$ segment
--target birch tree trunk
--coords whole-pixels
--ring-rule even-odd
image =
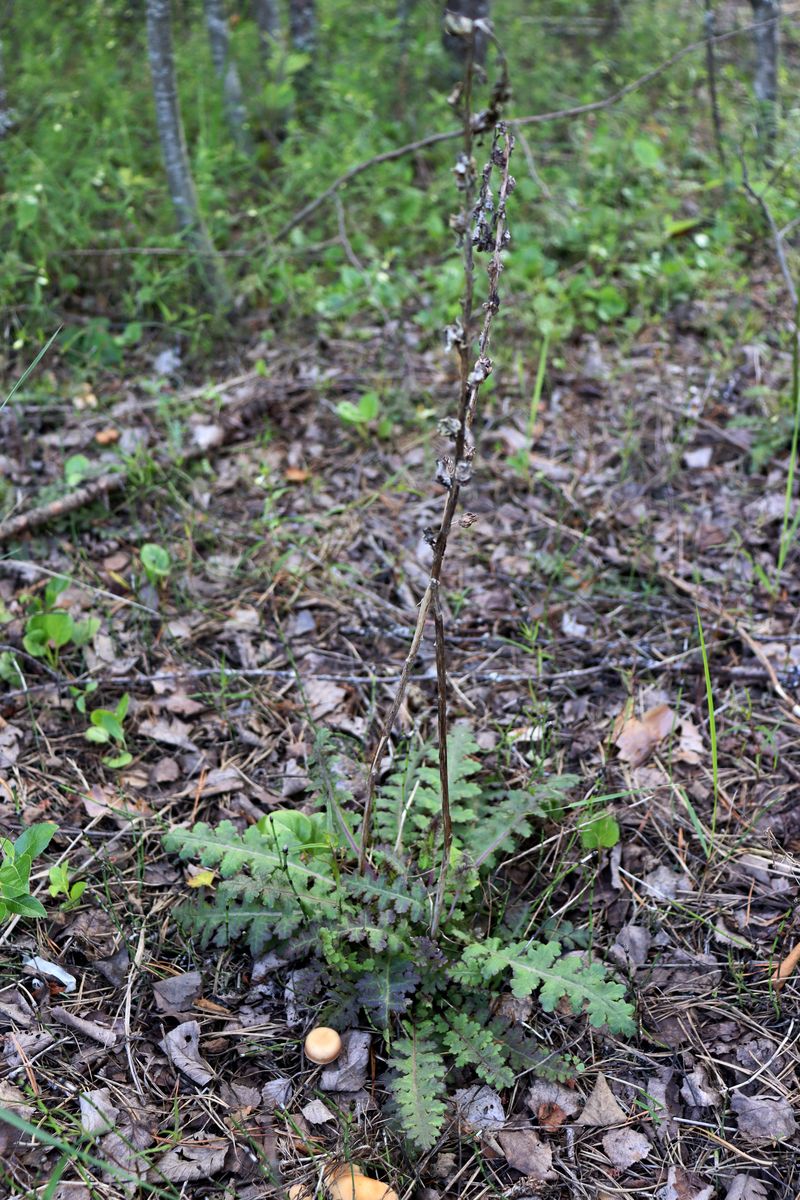
[[[756,25],[753,32],[756,54],[754,89],[758,107],[758,132],[761,151],[765,158],[769,158],[773,148],[777,127],[779,34],[780,0],[750,0]]]
[[[0,39],[0,139],[4,138],[11,128],[13,124],[13,116],[8,104],[5,82],[4,58],[3,53],[4,49],[2,39]]]
[[[444,10],[475,20],[482,19],[488,20],[490,16],[490,0],[446,0]],[[444,32],[443,43],[446,50],[451,54],[458,64],[459,73],[461,75],[468,51],[469,45],[468,39]],[[487,37],[478,30],[475,35],[473,62],[482,66],[486,61]]]
[[[157,124],[165,170],[178,225],[187,242],[196,251],[198,267],[204,287],[216,310],[228,310],[232,303],[221,263],[200,214],[188,156],[178,102],[171,28],[171,0],[146,0],[146,17],[148,53],[151,72]]]
[[[309,99],[313,74],[317,37],[316,0],[289,0],[289,30],[292,49],[297,52],[309,55],[311,62],[294,76],[296,90],[299,101],[304,102]]]
[[[265,63],[269,61],[274,45],[280,40],[280,11],[276,0],[253,0],[254,15],[259,31],[259,38],[263,59]]]
[[[252,144],[246,125],[247,117],[238,70],[230,52],[229,29],[225,14],[223,0],[204,0],[205,16],[214,68],[222,87],[226,117],[235,143],[242,153],[252,154]]]

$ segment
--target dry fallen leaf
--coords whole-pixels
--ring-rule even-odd
[[[659,1194],[661,1200],[711,1200],[714,1190],[714,1184],[707,1184],[698,1176],[680,1166],[673,1165],[669,1167],[667,1183]]]
[[[627,1127],[622,1129],[612,1130],[605,1134],[602,1140],[603,1147],[607,1156],[615,1168],[619,1170],[625,1170],[635,1163],[647,1157],[651,1149],[651,1143],[645,1135]]]
[[[505,1114],[500,1096],[494,1089],[483,1084],[456,1090],[454,1097],[455,1106],[462,1123],[469,1128],[477,1131],[502,1129],[505,1122]]]
[[[679,733],[677,745],[673,758],[677,761],[692,765],[697,765],[703,760],[705,749],[700,731],[691,719],[684,717],[679,721]]]
[[[560,1084],[537,1079],[528,1090],[525,1099],[527,1106],[536,1116],[542,1128],[549,1133],[555,1133],[568,1117],[576,1115],[581,1105],[581,1099],[572,1091]]]
[[[498,1140],[510,1167],[536,1180],[544,1181],[556,1178],[552,1166],[552,1148],[541,1140],[532,1128],[523,1128],[498,1132]]]
[[[627,1119],[625,1114],[613,1094],[603,1073],[599,1073],[594,1089],[588,1098],[583,1110],[577,1120],[576,1124],[603,1127],[622,1123]]]
[[[675,713],[665,704],[659,704],[645,712],[641,719],[634,717],[618,718],[614,728],[613,739],[618,749],[620,760],[634,767],[641,765],[649,756],[658,744],[671,732],[675,719]]]
[[[198,1133],[195,1141],[187,1140],[169,1150],[157,1161],[149,1175],[154,1180],[166,1179],[172,1182],[184,1182],[205,1179],[222,1170],[229,1144],[226,1138],[209,1139]]]
[[[301,1109],[303,1117],[311,1124],[321,1124],[336,1120],[335,1114],[319,1099],[313,1099]]]
[[[762,1181],[743,1173],[738,1173],[732,1180],[724,1200],[767,1200],[768,1191],[766,1186]]]
[[[709,1081],[706,1069],[702,1064],[698,1063],[686,1077],[685,1081],[681,1088],[680,1093],[686,1103],[698,1107],[709,1107],[718,1104],[721,1100],[721,1093]]]
[[[334,1063],[322,1072],[319,1084],[320,1090],[336,1092],[357,1092],[365,1085],[369,1063],[369,1055],[372,1039],[370,1033],[354,1030],[350,1030],[343,1033],[341,1038],[342,1050]]]
[[[200,1026],[195,1020],[184,1022],[166,1034],[159,1045],[173,1065],[195,1083],[203,1085],[209,1082],[215,1074],[200,1054],[199,1048]]]
[[[762,1143],[783,1141],[791,1137],[797,1129],[797,1124],[792,1107],[787,1100],[762,1099],[746,1096],[736,1091],[730,1106],[737,1115],[739,1133],[747,1142]]]
[[[202,991],[202,977],[200,971],[193,971],[168,977],[153,984],[153,992],[158,1010],[167,1014],[172,1015],[190,1008]]]
[[[299,483],[305,482],[309,478],[310,474],[308,470],[296,467],[287,467],[284,473],[284,477],[288,482]]]
[[[79,1099],[82,1131],[88,1136],[94,1137],[107,1132],[115,1127],[120,1110],[114,1105],[108,1088],[99,1088],[80,1094]]]

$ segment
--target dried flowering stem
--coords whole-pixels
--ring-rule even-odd
[[[437,480],[448,489],[439,528],[428,538],[434,549],[429,581],[420,603],[417,621],[393,701],[387,712],[370,766],[361,831],[359,870],[365,872],[371,837],[371,824],[375,789],[380,765],[406,692],[410,674],[420,646],[429,611],[433,605],[436,636],[440,780],[442,789],[443,857],[430,931],[435,934],[440,920],[452,838],[450,821],[446,739],[447,723],[444,630],[439,597],[442,566],[461,490],[470,481],[475,448],[472,430],[480,388],[494,367],[488,353],[492,324],[499,307],[498,281],[503,268],[502,252],[510,240],[507,226],[506,203],[515,183],[508,169],[514,141],[506,125],[497,119],[489,159],[481,175],[479,188],[474,164],[472,103],[474,23],[469,21],[470,48],[461,95],[463,110],[463,147],[454,169],[463,198],[461,211],[453,223],[462,240],[465,284],[460,320],[447,330],[448,343],[458,350],[460,367],[458,416],[444,418],[438,429],[453,442],[453,453],[437,462]],[[491,257],[487,269],[490,287],[478,340],[478,359],[473,361],[472,338],[474,282],[474,251],[488,251]],[[509,90],[504,60],[500,55],[501,77],[490,102],[497,116]],[[491,184],[496,168],[501,174],[496,200]],[[466,513],[461,524],[469,525],[472,519]]]

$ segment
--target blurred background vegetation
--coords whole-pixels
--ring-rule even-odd
[[[761,305],[746,302],[758,264],[775,259],[763,211],[742,186],[744,164],[751,185],[764,193],[779,228],[792,222],[798,200],[796,55],[799,12],[787,2],[781,17],[781,120],[767,164],[759,148],[752,4],[718,3],[713,14],[717,35],[742,31],[714,45],[725,165],[715,147],[704,42],[706,14],[699,0],[495,0],[490,14],[510,60],[513,118],[601,99],[695,41],[699,46],[650,82],[603,111],[521,128],[516,155],[513,246],[504,283],[514,298],[508,309],[525,336],[549,334],[554,342],[609,326],[625,337],[702,301],[719,337],[741,341],[771,325],[770,308],[783,284],[772,267]],[[404,319],[432,338],[452,318],[462,275],[447,216],[455,205],[451,169],[456,143],[446,142],[366,171],[284,237],[275,236],[297,211],[352,164],[458,123],[447,99],[458,70],[442,44],[440,2],[319,0],[313,40],[290,35],[290,14],[275,6],[280,25],[273,39],[258,29],[256,0],[226,0],[230,55],[241,81],[246,121],[243,138],[233,135],[212,59],[203,0],[172,0],[172,29],[182,117],[200,208],[231,285],[236,322],[266,339],[303,324],[330,334]],[[159,148],[148,59],[144,0],[11,0],[0,32],[4,53],[0,294],[6,368],[25,362],[61,324],[60,349],[82,369],[121,368],[138,347],[171,339],[197,353],[216,347],[229,329],[197,287],[189,249],[177,231]]]

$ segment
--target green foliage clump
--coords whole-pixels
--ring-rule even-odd
[[[25,917],[44,917],[47,913],[40,901],[30,894],[30,877],[33,861],[46,848],[58,828],[53,822],[42,822],[28,827],[14,842],[0,836],[0,922],[13,914]]]
[[[217,871],[220,880],[213,897],[182,909],[180,920],[205,943],[221,945],[245,936],[253,953],[303,939],[316,953],[338,1002],[351,1019],[360,1010],[385,1037],[389,1048],[389,1080],[398,1118],[407,1137],[421,1150],[432,1147],[444,1123],[444,1080],[449,1069],[470,1069],[492,1087],[509,1088],[518,1069],[568,1077],[571,1068],[491,1014],[486,997],[508,991],[520,998],[536,996],[547,1013],[563,1002],[595,1024],[621,1033],[633,1030],[632,1012],[621,985],[608,978],[603,967],[580,954],[564,954],[558,941],[522,942],[482,902],[484,889],[501,886],[498,857],[532,834],[534,818],[577,781],[568,775],[526,788],[503,792],[481,785],[476,744],[468,728],[457,726],[448,738],[449,781],[454,835],[440,931],[434,939],[430,932],[441,835],[441,800],[434,748],[424,746],[378,790],[375,809],[376,842],[369,871],[357,874],[356,820],[341,806],[342,796],[331,785],[324,741],[320,756],[324,802],[310,814],[275,811],[240,834],[230,822],[169,831],[166,847]]]

